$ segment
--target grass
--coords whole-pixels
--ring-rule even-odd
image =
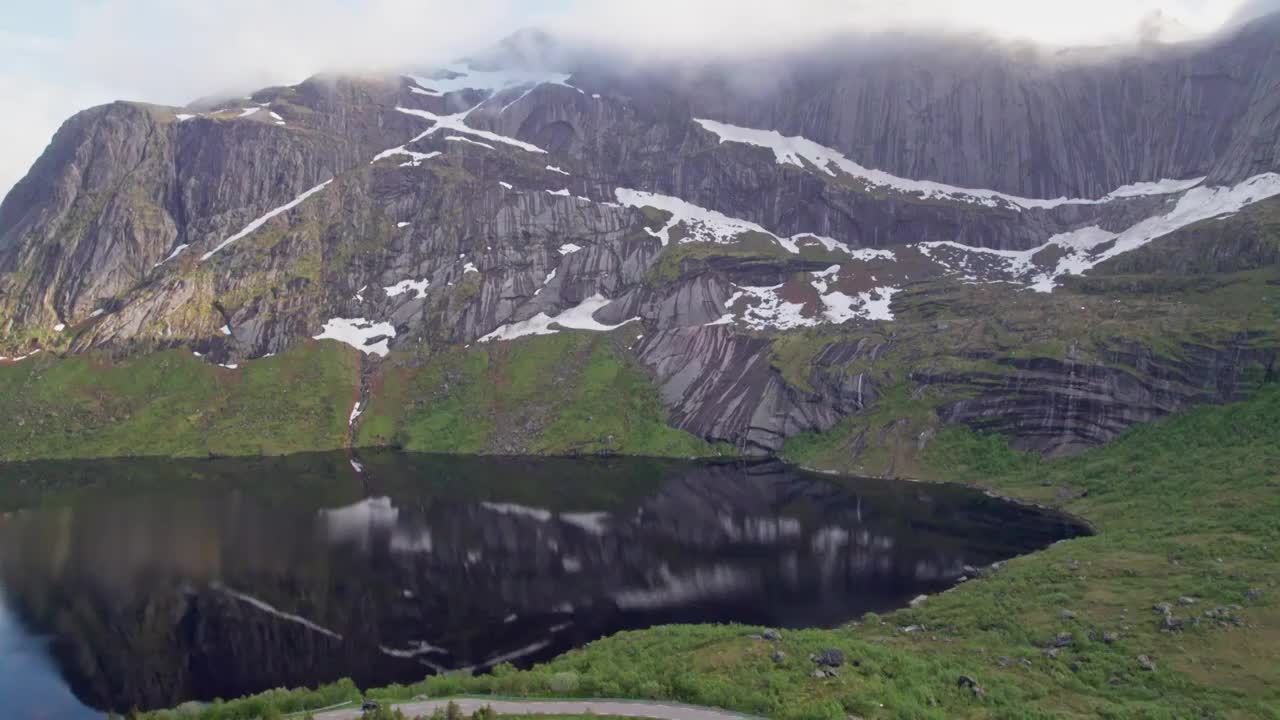
[[[362,422],[358,442],[362,445],[394,445],[417,452],[540,454],[548,455],[619,454],[678,457],[698,457],[718,454],[721,449],[665,423],[665,412],[648,377],[616,345],[629,335],[626,330],[611,334],[569,332],[448,350],[435,354],[417,366],[406,362],[382,370]]]
[[[1070,459],[1050,460],[1010,451],[1003,440],[952,427],[941,433],[923,455],[922,466],[935,477],[974,482],[1026,499],[1057,504],[1095,522],[1101,534],[1058,544],[929,600],[919,607],[879,617],[870,615],[842,629],[785,632],[777,645],[748,638],[757,629],[729,626],[672,626],[615,635],[524,673],[506,667],[486,677],[436,676],[417,686],[375,692],[382,698],[459,694],[612,696],[663,699],[725,707],[775,718],[913,717],[1072,718],[1277,717],[1280,697],[1280,469],[1280,387],[1271,386],[1249,402],[1198,410],[1133,430],[1109,446]],[[813,679],[808,654],[828,648],[839,648],[852,660],[835,679]],[[1174,602],[1176,614],[1202,621],[1178,633],[1163,632],[1153,604]],[[1240,626],[1203,617],[1204,609],[1239,605]],[[1044,648],[1059,633],[1071,633],[1071,644],[1051,657]],[[980,698],[956,683],[961,675],[974,678],[986,693]],[[775,648],[787,656],[779,665],[769,657]],[[1175,605],[1184,596],[1198,601],[1189,607]],[[1144,669],[1140,655],[1154,662],[1154,671]],[[1072,500],[1056,502],[1063,489]]]
[[[59,358],[44,354],[0,369],[0,438],[0,453],[6,459],[144,456],[271,455],[342,447],[359,373],[359,356],[347,347],[328,342],[305,344],[279,356],[254,361],[234,370],[216,367],[184,350],[170,350],[121,361],[99,353]]]

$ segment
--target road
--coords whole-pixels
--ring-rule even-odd
[[[594,700],[493,700],[481,698],[452,698],[467,715],[488,705],[501,715],[588,715],[639,718],[652,718],[656,720],[751,720],[749,716],[708,708],[638,701]],[[408,717],[428,716],[438,708],[444,708],[451,700],[442,699],[401,703],[393,705]],[[360,718],[360,710],[348,708],[315,714],[316,720],[350,720]]]

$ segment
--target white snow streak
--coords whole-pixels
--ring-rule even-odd
[[[595,320],[593,315],[612,301],[598,294],[585,300],[577,306],[565,310],[555,317],[550,317],[543,313],[521,322],[504,325],[487,335],[479,339],[479,343],[497,340],[512,340],[524,336],[556,334],[559,330],[551,326],[556,325],[563,329],[584,330],[603,332],[610,331],[634,321],[639,318],[633,318],[617,325],[606,325]]]
[[[410,160],[400,164],[401,167],[411,166],[416,167],[425,161],[441,155],[442,153],[438,151],[434,151],[426,153],[422,153],[409,150],[404,146],[399,146],[382,152],[377,155],[371,160],[370,164],[374,164],[385,158],[400,155],[408,156]]]
[[[494,146],[458,135],[446,136],[445,140],[448,141],[462,142],[478,146],[491,150],[497,150]]]
[[[567,176],[569,176],[572,174],[557,166],[547,165],[546,170],[557,173]]]
[[[571,75],[562,73],[540,71],[502,70],[492,71],[476,70],[466,63],[458,63],[443,66],[438,72],[442,77],[436,78],[413,75],[405,76],[418,86],[409,88],[416,93],[436,97],[449,93],[464,90],[487,90],[495,93],[502,90],[528,85],[553,84],[573,88],[567,83]]]
[[[532,507],[511,503],[481,502],[483,507],[493,512],[506,515],[522,516],[531,518],[540,522],[546,522],[550,520],[552,516],[551,511],[541,508]]]
[[[8,357],[0,356],[0,361],[13,362],[18,362],[29,358],[40,353],[42,349],[36,349],[26,354],[20,356]]]
[[[477,137],[482,139],[514,146],[529,152],[544,154],[546,151],[532,144],[487,131],[476,129],[466,125],[465,120],[466,116],[470,114],[471,110],[447,116],[443,116],[423,110],[401,107],[395,108],[400,112],[436,122],[434,126],[417,137],[415,141],[444,129]]]
[[[731,217],[717,211],[698,206],[676,197],[624,188],[616,188],[615,195],[621,205],[638,208],[651,207],[670,213],[672,217],[660,231],[645,228],[649,234],[659,238],[664,246],[670,243],[671,237],[670,232],[677,225],[683,223],[687,231],[680,243],[703,242],[726,244],[735,242],[740,235],[750,232],[759,233],[772,238],[790,253],[799,253],[798,241],[807,238],[813,238],[829,250],[848,251],[844,244],[836,240],[809,233],[802,233],[786,238],[782,238],[753,222]]]
[[[215,590],[283,620],[301,625],[313,631],[341,641],[343,636],[296,614],[284,612],[265,602],[251,596],[234,591],[224,586],[220,583],[214,583],[211,587]]]
[[[560,246],[559,249],[560,254],[566,255],[578,252],[582,250],[582,247],[572,243],[567,243]]]
[[[973,255],[987,257],[999,264],[999,269],[1014,279],[1029,283],[1031,288],[1040,292],[1051,292],[1064,275],[1078,275],[1117,255],[1134,250],[1158,238],[1198,222],[1236,212],[1248,205],[1280,194],[1280,174],[1268,173],[1253,177],[1233,187],[1195,187],[1185,192],[1169,212],[1142,221],[1119,233],[1110,232],[1096,226],[1090,226],[1055,235],[1043,245],[1023,251],[998,250],[962,245],[951,241],[929,242],[917,245],[921,252],[947,267],[952,267],[935,256],[938,248],[948,248]],[[1053,268],[1037,272],[1033,257],[1051,247],[1066,251]],[[1097,253],[1094,249],[1112,242],[1106,250]],[[976,276],[969,274],[968,279],[977,280]]]
[[[762,130],[742,127],[705,119],[694,119],[700,126],[719,137],[721,142],[747,144],[772,150],[778,163],[806,167],[806,162],[829,175],[836,176],[836,169],[878,187],[887,187],[904,193],[921,195],[926,198],[946,199],[990,206],[1007,204],[1019,209],[1048,208],[1071,204],[1100,204],[1116,198],[1177,193],[1196,186],[1204,181],[1204,177],[1184,180],[1164,180],[1127,185],[1100,199],[1041,199],[1021,197],[986,189],[964,188],[936,182],[904,178],[860,165],[837,151],[802,137],[787,137],[774,130]]]
[[[583,513],[563,513],[559,515],[561,521],[577,526],[590,533],[603,536],[607,530],[607,524],[610,518],[610,514],[606,512],[585,512]]]
[[[172,251],[170,255],[153,265],[153,269],[162,265],[176,258],[190,246],[184,243],[178,246]]]
[[[294,208],[313,195],[321,191],[330,184],[333,180],[326,181],[304,192],[288,203],[272,210],[252,222],[239,232],[225,240],[216,247],[201,257],[202,262],[207,260],[228,245],[251,234],[273,218]]]

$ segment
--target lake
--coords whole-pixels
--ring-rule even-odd
[[[103,710],[149,709],[350,677],[363,687],[415,681],[430,673],[505,663],[527,666],[620,630],[672,623],[736,622],[785,628],[838,626],[869,611],[884,612],[954,585],[967,571],[1089,532],[1069,518],[957,486],[821,476],[778,463],[714,464],[643,459],[552,459],[419,456],[389,452],[302,455],[268,459],[144,459],[0,464],[0,694],[8,711],[24,718],[100,718]]]

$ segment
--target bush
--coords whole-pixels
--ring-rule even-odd
[[[552,691],[558,694],[566,695],[576,692],[580,684],[580,679],[578,673],[571,671],[565,671],[554,674],[550,679],[549,686]]]

